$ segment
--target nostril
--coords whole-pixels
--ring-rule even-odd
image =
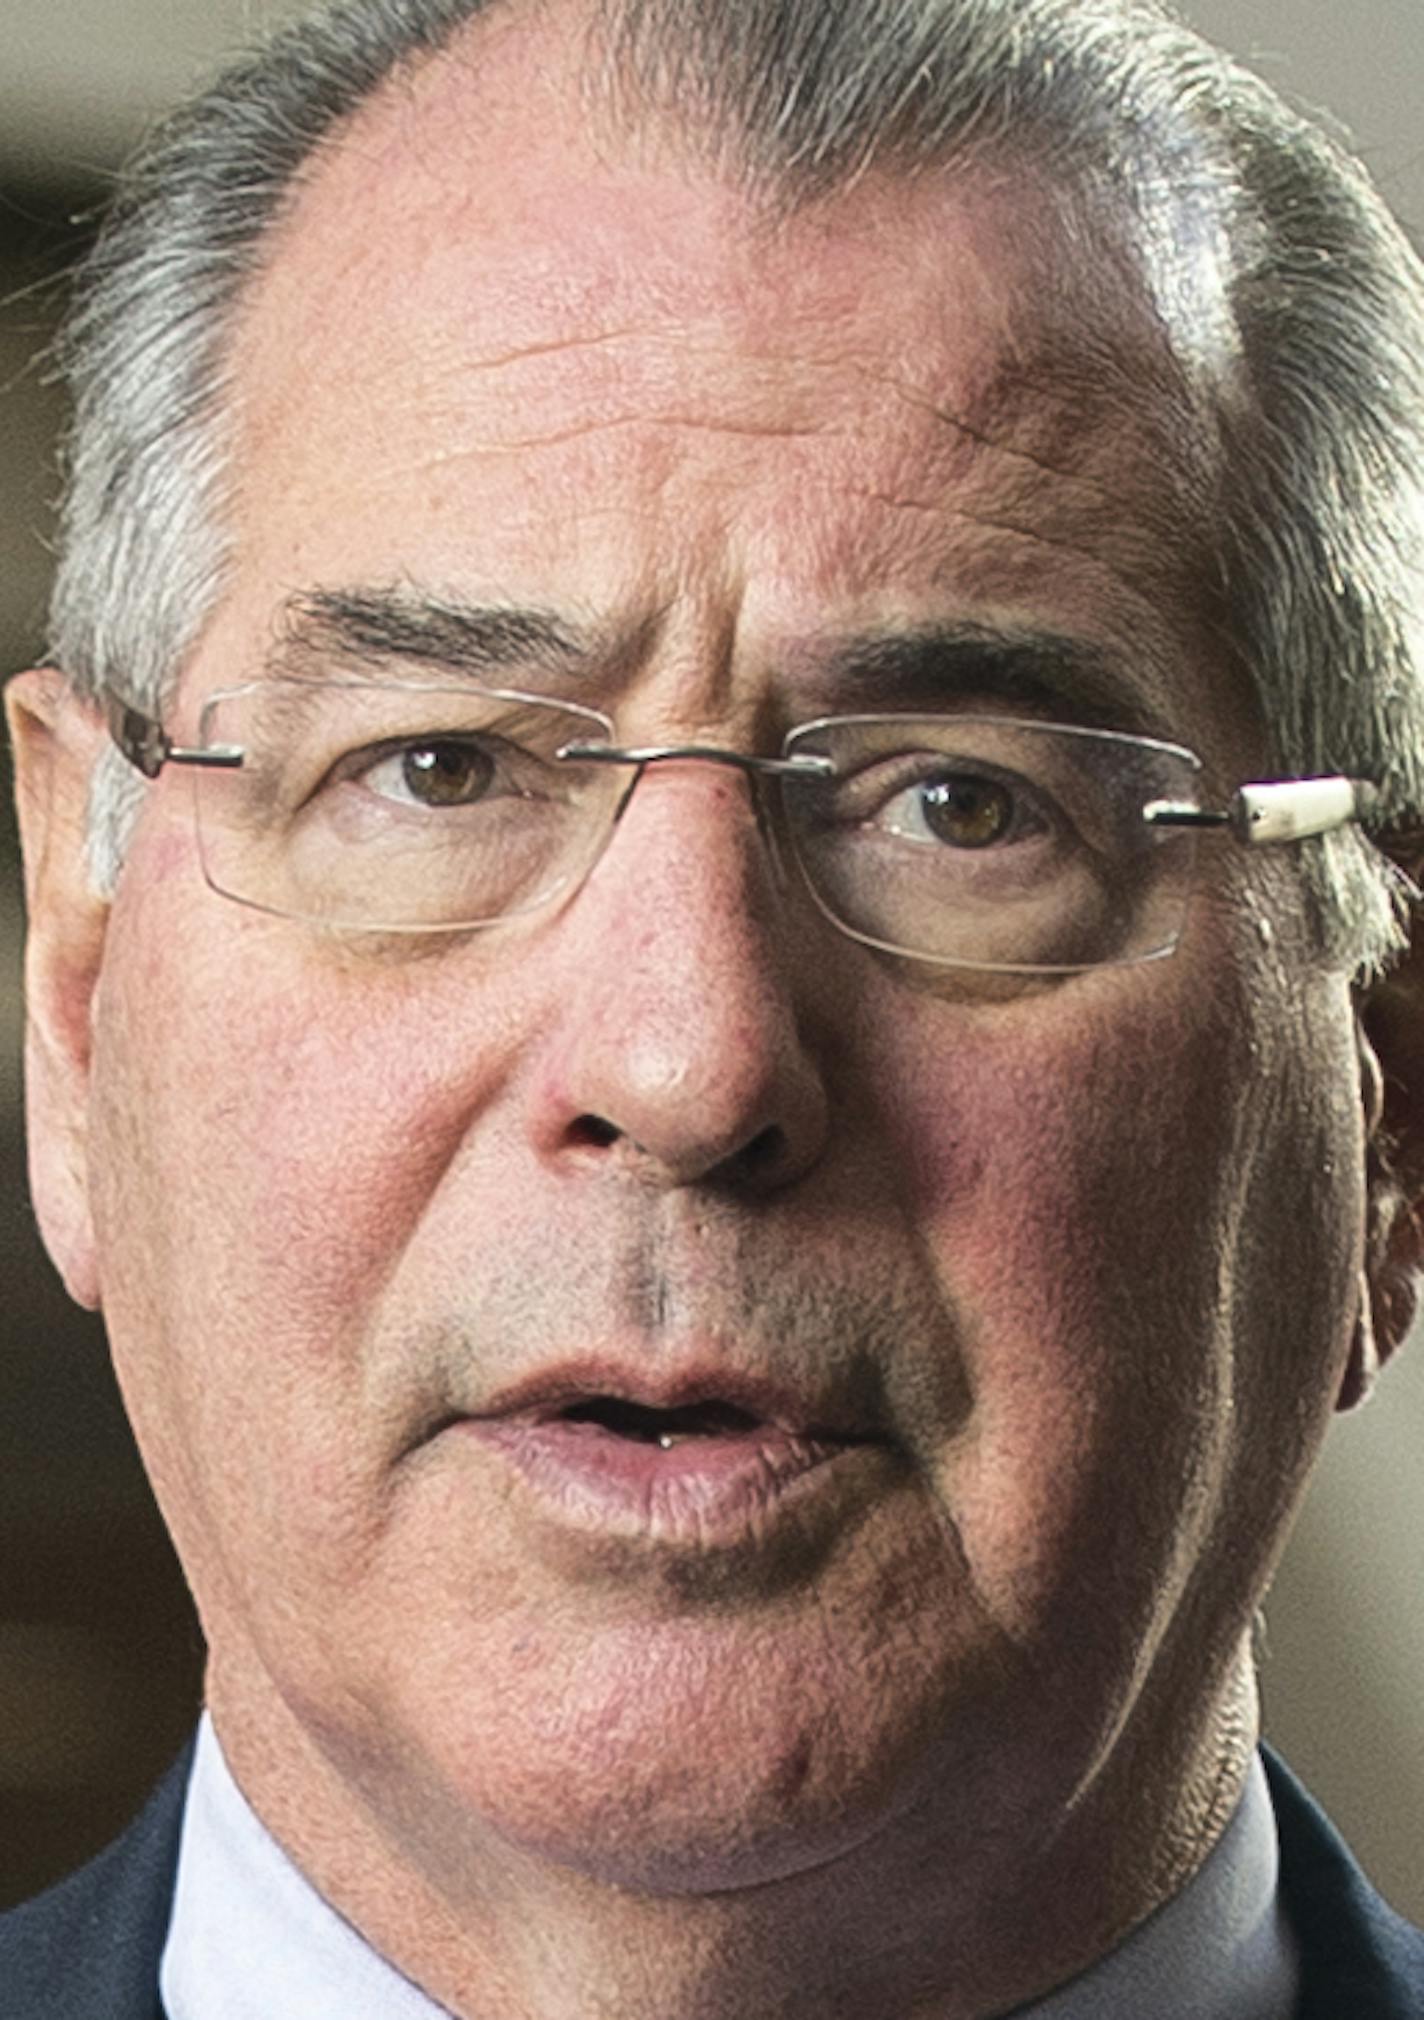
[[[600,1116],[586,1113],[577,1117],[568,1128],[568,1141],[575,1147],[607,1148],[618,1141],[622,1133],[615,1125]]]
[[[743,1146],[737,1160],[746,1174],[757,1175],[775,1170],[786,1157],[788,1148],[786,1133],[779,1125],[769,1125]]]

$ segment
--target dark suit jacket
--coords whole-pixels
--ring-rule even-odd
[[[89,1866],[36,1900],[0,1917],[0,2020],[162,2020],[156,1989],[159,1961],[166,1933],[189,1758],[176,1764],[132,1829]],[[1301,1946],[1304,1991],[1296,2020],[1424,2020],[1424,1934],[1393,1913],[1373,1890],[1326,1818],[1269,1750],[1266,1763],[1280,1831],[1284,1898]]]

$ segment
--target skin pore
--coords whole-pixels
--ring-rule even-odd
[[[99,727],[37,676],[16,704],[36,928],[36,1199],[72,1290],[105,1310],[126,1402],[205,1621],[215,1726],[246,1796],[332,1903],[453,2013],[488,2020],[993,2015],[1082,1970],[1186,1878],[1229,1817],[1256,1737],[1248,1627],[1351,1359],[1364,1219],[1364,1137],[1348,979],[1311,962],[1286,874],[1213,855],[1171,959],[1013,985],[890,960],[840,937],[769,854],[740,777],[691,764],[645,775],[586,886],[540,919],[393,948],[240,909],[204,885],[181,776],[152,788],[112,910],[84,895],[77,834]],[[612,714],[625,741],[692,739],[772,752],[787,726],[838,706],[836,641],[954,620],[1044,630],[1094,648],[1228,782],[1259,763],[1252,720],[1202,622],[1157,435],[1121,398],[1058,391],[1032,369],[1042,338],[1011,225],[1023,191],[876,180],[766,232],[732,191],[652,149],[593,144],[551,18],[483,36],[372,105],[315,169],[279,231],[238,333],[233,573],[171,717],[189,735],[204,695],[258,675],[293,598],[316,592],[546,609],[588,642],[559,690]],[[740,1525],[570,1519],[469,1426],[573,1366],[583,1386],[761,1384],[788,1418],[855,1432],[835,1464]]]

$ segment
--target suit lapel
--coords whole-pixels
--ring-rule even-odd
[[[181,1826],[192,1748],[177,1761],[131,1828],[95,1860],[50,1891],[0,1919],[0,1983],[4,1988],[4,2020],[156,2020],[164,2020],[157,1997],[159,1966],[169,1921]]]

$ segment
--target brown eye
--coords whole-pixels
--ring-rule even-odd
[[[484,796],[494,776],[494,763],[486,751],[467,741],[446,740],[409,748],[401,760],[401,778],[411,798],[426,806],[439,807],[466,805]]]
[[[997,781],[965,773],[928,780],[919,790],[924,825],[938,839],[959,849],[980,849],[1000,839],[1013,828],[1014,802],[1006,788]]]

